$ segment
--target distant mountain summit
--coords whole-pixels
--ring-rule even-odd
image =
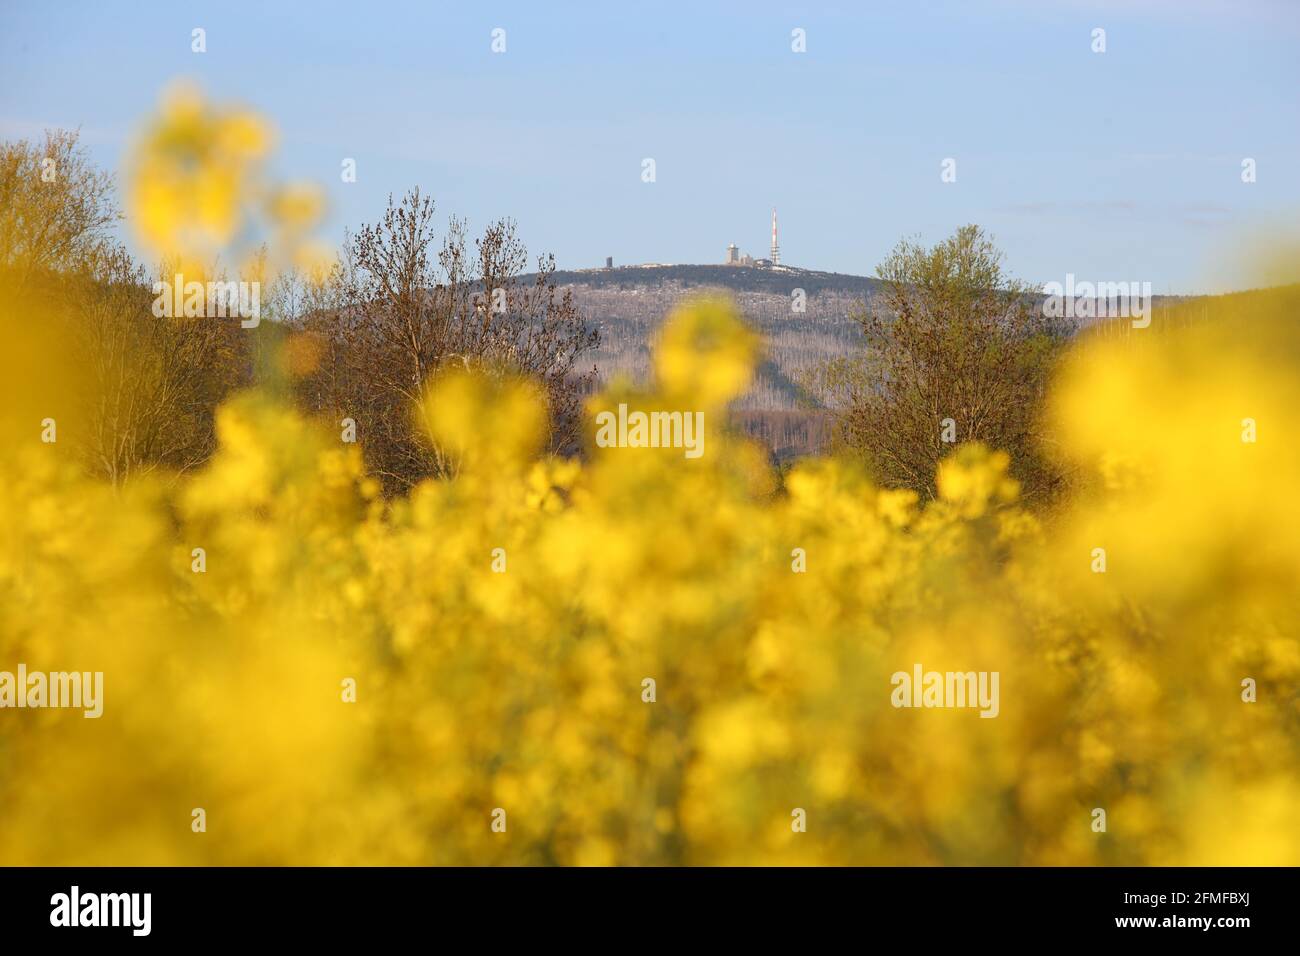
[[[758,368],[752,388],[735,404],[737,409],[755,411],[790,411],[802,406],[797,377],[802,370],[832,356],[843,355],[862,344],[862,334],[853,315],[882,290],[882,282],[874,278],[817,271],[785,266],[651,264],[559,271],[553,277],[558,287],[571,292],[578,307],[600,328],[602,343],[593,360],[605,381],[619,374],[646,385],[651,375],[651,351],[662,320],[684,297],[718,290],[733,297],[746,320],[764,335],[768,352]]]
[[[795,288],[801,288],[808,297],[827,291],[834,291],[864,298],[879,291],[883,283],[877,278],[811,270],[785,265],[754,266],[715,264],[704,265],[644,264],[555,272],[556,284],[580,286],[596,289],[628,289],[672,282],[686,288],[719,288],[734,291],[790,296]]]

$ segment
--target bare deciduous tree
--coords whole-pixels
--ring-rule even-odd
[[[0,143],[0,267],[7,271],[12,288],[23,289],[34,276],[73,268],[97,246],[106,241],[110,227],[120,219],[111,175],[94,167],[87,159],[76,132],[50,130],[41,143],[22,141]]]
[[[66,328],[82,369],[84,427],[78,431],[87,467],[116,485],[159,468],[182,474],[204,463],[215,448],[214,410],[232,389],[248,382],[247,346],[237,319],[162,317],[153,315],[151,283],[121,247],[104,246],[88,256],[79,271],[63,276],[68,312]]]
[[[581,397],[596,372],[576,373],[577,362],[598,340],[568,295],[560,295],[551,279],[555,261],[543,257],[532,284],[520,280],[528,256],[509,219],[492,223],[470,252],[465,222],[453,218],[439,247],[433,221],[435,203],[416,189],[389,204],[380,221],[349,237],[331,283],[302,321],[303,328],[319,340],[320,364],[299,386],[309,406],[356,420],[368,465],[390,494],[400,493],[425,477],[454,474],[456,463],[430,441],[414,417],[438,373],[453,363],[491,374],[520,374],[538,381],[547,395],[551,424],[550,449],[558,454],[571,450],[577,439]]]
[[[23,141],[0,144],[0,265],[8,292],[26,300],[63,353],[71,357],[79,384],[76,422],[66,430],[89,469],[115,485],[159,468],[182,473],[206,461],[215,444],[214,414],[217,404],[234,388],[248,381],[248,362],[237,321],[156,317],[152,311],[151,282],[109,232],[119,218],[112,177],[89,164],[75,132],[50,131],[41,144]],[[169,282],[171,269],[161,270]]]

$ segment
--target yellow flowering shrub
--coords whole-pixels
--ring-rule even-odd
[[[749,380],[756,342],[725,302],[689,303],[669,318],[657,367],[660,391],[635,397],[645,408],[707,409],[705,453],[591,446],[586,461],[535,459],[545,413],[526,383],[448,375],[419,414],[462,464],[456,479],[426,482],[401,501],[381,502],[355,447],[266,391],[245,392],[219,410],[217,454],[199,474],[175,483],[147,477],[116,491],[82,476],[64,441],[39,440],[76,367],[41,337],[29,305],[3,299],[5,401],[0,412],[0,476],[9,502],[0,530],[0,669],[104,671],[103,717],[56,709],[0,710],[0,864],[1300,864],[1300,714],[1297,710],[1300,533],[1296,295],[1253,296],[1243,322],[1219,314],[1192,329],[1080,349],[1052,396],[1055,436],[1084,476],[1079,494],[1050,516],[1020,510],[1004,453],[967,445],[942,464],[939,500],[921,508],[913,494],[879,488],[848,461],[804,461],[779,482],[757,449],[724,430],[722,408]],[[898,708],[891,701],[891,674],[926,670],[998,672],[1002,694],[992,720],[969,708]]]

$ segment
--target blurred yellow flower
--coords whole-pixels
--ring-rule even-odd
[[[688,308],[678,308],[665,322],[656,352],[655,367],[661,387],[668,396],[689,396],[704,408],[711,408],[739,395],[749,382],[758,348],[758,338],[740,319],[733,306],[726,299],[699,299]]]

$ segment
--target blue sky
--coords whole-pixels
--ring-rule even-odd
[[[388,195],[418,184],[437,198],[440,214],[467,216],[473,229],[498,216],[514,216],[531,252],[553,251],[563,269],[643,262],[720,262],[729,241],[756,255],[766,255],[770,208],[779,208],[784,262],[867,275],[903,235],[934,241],[973,220],[994,233],[1014,274],[1034,282],[1079,278],[1151,280],[1157,292],[1217,291],[1243,284],[1234,263],[1246,237],[1300,222],[1300,1],[1196,0],[784,3],[517,4],[404,2],[2,2],[0,6],[0,137],[36,136],[44,126],[79,126],[96,162],[117,170],[139,121],[170,79],[192,76],[214,97],[254,105],[279,125],[278,173],[325,184],[332,204],[327,237],[377,217]],[[342,158],[357,159],[358,182],[340,182]],[[206,29],[208,52],[191,53],[190,30]],[[1258,182],[1241,183],[1242,158],[1257,160]],[[940,163],[956,158],[957,182],[941,183]],[[506,53],[491,53],[491,30],[506,29]],[[1107,52],[1091,52],[1093,28],[1106,29]],[[790,51],[794,28],[806,30],[807,53]],[[656,160],[657,182],[640,181],[645,157]]]

